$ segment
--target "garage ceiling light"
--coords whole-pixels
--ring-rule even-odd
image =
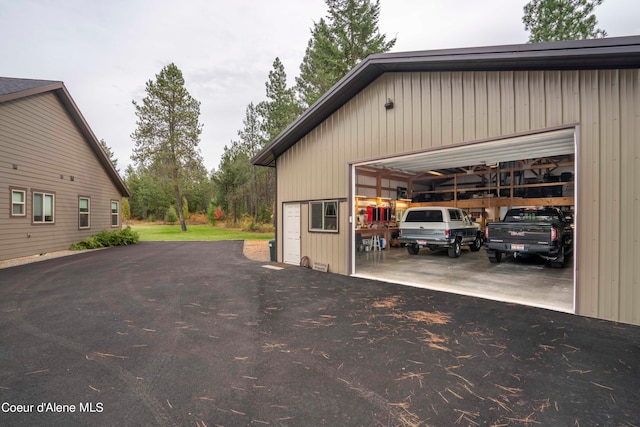
[[[364,164],[378,168],[390,169],[414,174],[422,171],[457,168],[466,168],[474,165],[485,164],[494,164],[532,158],[551,157],[575,153],[574,128],[566,129],[486,142],[481,142],[404,156],[370,162]]]

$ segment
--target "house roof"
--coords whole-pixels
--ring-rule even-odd
[[[274,166],[277,158],[371,83],[383,74],[389,72],[462,71],[541,70],[622,69],[640,68],[640,36],[623,37],[533,44],[525,44],[408,52],[376,54],[368,56],[348,73],[302,114],[252,159],[253,165]]]
[[[62,82],[58,81],[25,79],[0,77],[0,104],[6,102],[42,93],[53,92],[57,95],[72,119],[93,150],[96,156],[115,185],[118,189],[122,196],[127,197],[131,195],[124,182],[114,167],[99,141],[93,133],[71,96]]]

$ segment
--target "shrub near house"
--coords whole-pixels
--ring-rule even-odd
[[[131,227],[127,227],[121,230],[109,232],[105,230],[98,234],[87,238],[77,243],[71,245],[70,249],[73,250],[94,249],[115,246],[124,246],[137,243],[139,240],[139,234],[131,229]]]

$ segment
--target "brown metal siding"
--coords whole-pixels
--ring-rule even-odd
[[[279,202],[348,197],[347,163],[481,139],[566,125],[579,124],[580,142],[578,163],[579,183],[577,196],[579,213],[577,259],[577,313],[640,325],[640,264],[635,260],[639,252],[640,228],[636,213],[640,212],[639,187],[640,90],[638,86],[638,70],[608,71],[537,71],[393,73],[383,75],[341,108],[320,127],[306,136],[277,161]],[[332,258],[326,262],[343,268],[330,268],[333,272],[348,273],[348,265],[337,259],[347,255],[348,232],[343,227],[338,237],[311,236],[303,229],[301,238],[325,243],[303,247],[312,260],[319,256]],[[388,98],[394,102],[394,109],[385,110],[384,105]],[[345,220],[348,214],[341,206],[341,218]]]
[[[105,229],[110,229],[110,200],[120,200],[120,195],[88,144],[71,120],[56,95],[50,92],[0,104],[0,234],[2,238],[0,245],[0,260],[69,248],[70,244]],[[35,225],[31,224],[33,204],[33,189],[55,193],[54,224]],[[27,215],[22,218],[8,218],[10,186],[27,187]],[[78,195],[89,196],[91,200],[90,215],[91,229],[78,230]],[[18,169],[13,169],[13,164],[17,165]]]

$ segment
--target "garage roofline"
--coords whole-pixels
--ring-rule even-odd
[[[525,44],[453,49],[378,54],[370,55],[348,73],[303,113],[251,160],[252,164],[273,167],[276,159],[381,75],[390,72],[485,71],[563,70],[621,69],[640,68],[640,36],[623,37],[533,44]]]

